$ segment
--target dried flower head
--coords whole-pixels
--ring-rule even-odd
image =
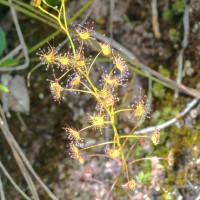
[[[112,51],[111,48],[110,44],[106,43],[99,43],[101,50],[103,54],[103,55],[108,56],[110,55]]]
[[[115,148],[105,148],[105,152],[107,156],[108,155],[112,160],[119,162],[120,160],[121,151],[119,149]]]
[[[70,156],[73,158],[77,160],[82,164],[84,163],[84,159],[80,154],[80,152],[78,148],[72,143],[70,143]]]
[[[151,137],[150,137],[153,143],[153,144],[157,146],[160,142],[160,131],[157,127],[152,134]]]
[[[171,167],[174,165],[174,156],[172,151],[170,151],[167,158],[168,165]]]
[[[50,84],[50,89],[54,97],[54,100],[59,101],[60,101],[61,97],[61,93],[63,89],[61,85],[56,81],[51,81]]]
[[[132,190],[134,190],[137,184],[136,183],[134,180],[131,180],[129,181],[123,185],[122,186],[123,189]]]

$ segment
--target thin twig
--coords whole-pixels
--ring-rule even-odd
[[[15,148],[11,140],[10,139],[9,135],[7,133],[7,128],[6,126],[1,126],[1,128],[2,131],[13,153],[13,155],[21,171],[21,172],[23,175],[32,194],[34,199],[37,200],[39,200],[39,197],[36,189],[32,179],[25,166],[21,158]],[[5,124],[3,123],[5,122],[1,121],[1,124],[2,125]],[[1,118],[0,119],[1,120]]]
[[[34,170],[31,165],[26,156],[22,150],[12,134],[9,129],[7,124],[6,120],[1,120],[0,123],[0,127],[5,136],[7,136],[8,140],[13,143],[12,144],[12,145],[15,149],[22,159],[24,163],[29,170],[42,187],[44,189],[51,199],[55,200],[59,200],[58,199],[49,189],[44,183]],[[5,119],[5,116],[2,108],[0,105],[0,113],[2,117],[2,119]]]
[[[189,30],[189,8],[190,10],[189,6],[186,6],[183,18],[184,33],[184,37],[182,43],[182,48],[179,52],[178,61],[178,71],[177,78],[176,80],[178,84],[181,84],[182,83],[182,79],[183,63],[183,57],[185,49],[186,48],[188,44]],[[178,98],[178,91],[176,90],[174,97],[177,98]]]
[[[114,39],[113,38],[113,20],[114,10],[115,4],[115,0],[110,0],[110,19],[109,26],[110,38]]]
[[[22,48],[21,44],[20,44],[16,47],[14,48],[16,49],[14,49],[4,57],[0,60],[0,64],[4,62],[6,60],[10,58],[12,58],[17,55]]]
[[[200,94],[199,92],[195,90],[185,86],[186,85],[179,84],[172,80],[164,76],[150,68],[144,64],[135,57],[135,55],[122,45],[115,41],[101,34],[96,32],[93,36],[97,39],[100,40],[104,42],[110,43],[112,47],[121,51],[123,55],[125,55],[126,56],[128,61],[131,65],[141,69],[145,74],[144,75],[148,77],[151,76],[155,77],[161,80],[166,85],[171,88],[176,89],[180,92],[182,92],[186,94],[197,98],[200,99]],[[131,67],[130,68],[131,70],[135,70]]]
[[[6,200],[3,186],[1,176],[0,174],[0,194],[1,200]]]
[[[151,4],[152,10],[152,23],[154,34],[157,39],[160,39],[161,35],[159,27],[158,17],[157,4],[157,0],[152,0]]]
[[[16,189],[25,199],[30,200],[32,199],[28,197],[19,187],[12,178],[4,166],[0,160],[0,167],[3,172],[5,175]]]
[[[189,112],[199,101],[200,100],[196,98],[192,100],[186,107],[178,116],[178,119],[177,117],[170,119],[172,120],[167,121],[162,124],[155,126],[153,126],[139,130],[134,132],[134,134],[144,134],[150,132],[152,132],[156,129],[154,128],[163,129],[173,124],[178,121],[179,118],[181,118]]]
[[[30,61],[29,60],[28,50],[24,40],[23,33],[22,35],[21,29],[19,25],[18,18],[15,10],[13,6],[11,6],[10,7],[12,16],[14,24],[15,24],[15,29],[16,27],[17,34],[19,38],[20,43],[25,57],[25,63],[23,63],[23,64],[11,67],[2,67],[1,66],[0,71],[8,71],[19,70],[26,69],[29,65]],[[8,2],[12,5],[12,0],[8,0]]]
[[[110,190],[105,199],[106,200],[108,200],[110,196],[112,191],[114,188],[114,187],[116,184],[119,178],[119,176],[118,176],[112,185]]]

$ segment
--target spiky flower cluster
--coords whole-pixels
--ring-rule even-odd
[[[104,126],[105,128],[106,122],[107,124],[105,117],[105,115],[104,114],[98,113],[99,114],[89,115],[89,120],[92,125],[95,129],[99,129],[101,130]]]
[[[124,84],[129,78],[128,68],[123,58],[111,48],[111,44],[101,41],[96,41],[93,28],[89,28],[89,24],[87,22],[86,26],[78,25],[74,26],[76,34],[75,38],[72,38],[71,34],[70,34],[66,17],[66,8],[64,0],[60,1],[61,5],[55,8],[50,5],[45,0],[32,0],[32,4],[37,7],[50,16],[57,20],[61,28],[66,34],[70,43],[68,52],[62,52],[62,51],[50,46],[45,50],[40,50],[38,54],[43,64],[53,70],[54,80],[50,81],[50,89],[55,100],[60,102],[64,91],[69,92],[73,92],[77,94],[89,94],[96,104],[96,111],[88,116],[88,126],[78,130],[72,127],[64,128],[66,134],[70,140],[70,156],[83,164],[85,160],[81,153],[82,151],[93,148],[112,143],[113,147],[111,148],[105,148],[105,152],[100,156],[104,156],[121,164],[122,168],[122,172],[126,174],[128,181],[122,185],[122,188],[128,190],[134,190],[136,186],[136,182],[133,179],[129,181],[128,165],[143,160],[141,159],[130,161],[128,156],[125,155],[129,138],[137,136],[133,134],[136,127],[140,126],[149,113],[149,105],[147,100],[140,100],[127,108],[117,109],[117,101],[119,104],[119,100],[117,92],[119,87],[124,86]],[[109,130],[110,136],[114,138],[110,141],[85,147],[86,148],[79,149],[83,142],[80,132],[87,131],[87,133],[91,127],[92,132],[102,130],[106,125],[110,125],[111,130]],[[117,122],[117,115],[122,112],[131,112],[130,118],[136,122],[136,125],[128,135],[123,134],[119,134],[119,130]],[[97,67],[96,62],[102,56],[111,61],[112,66],[108,71],[104,65],[99,72],[101,77],[92,77],[92,71],[98,71],[99,68]],[[87,56],[84,48],[93,43],[99,50],[96,56],[91,59]],[[160,133],[159,129],[156,129],[151,136],[138,136],[138,138],[143,137],[150,139],[154,145],[158,145],[160,141]],[[171,151],[166,159],[168,163],[172,167],[174,160],[172,152]],[[42,3],[54,10],[57,15],[49,13],[48,9],[42,8]],[[88,171],[90,179],[92,178],[92,170]],[[127,154],[129,155],[133,148],[131,147]],[[93,154],[89,156],[99,156],[99,154]],[[64,20],[60,17],[63,16]]]

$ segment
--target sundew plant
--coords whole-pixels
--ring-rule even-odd
[[[155,146],[159,144],[160,140],[160,130],[156,129],[149,135],[137,135],[133,133],[143,122],[148,115],[150,110],[147,98],[138,97],[139,100],[132,105],[123,108],[123,105],[120,105],[121,101],[117,93],[119,87],[123,87],[125,91],[128,84],[128,80],[129,70],[124,59],[112,48],[111,44],[95,39],[95,31],[91,28],[89,24],[81,25],[75,25],[69,29],[66,13],[67,7],[65,0],[61,0],[59,7],[53,7],[44,0],[33,0],[31,4],[56,20],[69,41],[69,47],[65,53],[60,53],[58,49],[49,45],[48,49],[39,49],[38,54],[43,64],[53,73],[54,79],[50,81],[50,87],[54,100],[59,103],[62,101],[63,93],[73,92],[77,95],[83,93],[89,95],[95,102],[94,111],[86,116],[88,120],[88,126],[79,129],[69,126],[63,127],[70,141],[69,147],[70,157],[76,160],[83,165],[94,157],[103,156],[111,160],[120,167],[120,172],[112,185],[110,192],[116,184],[130,196],[129,191],[134,190],[137,186],[137,182],[133,176],[129,172],[129,167],[143,160],[151,160],[151,158],[141,158],[133,160],[130,156],[135,147],[131,142],[131,138],[138,139],[149,139]],[[99,134],[99,137],[105,138],[105,132],[108,127],[111,140],[89,146],[85,146],[87,136],[81,136],[88,131],[93,130],[93,134]],[[127,112],[133,125],[132,130],[128,133],[119,132],[117,121],[118,115]],[[107,68],[103,66],[100,68],[96,67],[96,62],[101,56],[111,60],[112,68]],[[99,51],[90,58],[86,55],[86,51],[93,43],[94,40],[98,46]],[[100,78],[99,83],[92,81],[92,70],[99,70]],[[166,160],[171,167],[173,164],[173,153],[170,151],[167,157],[158,159]],[[89,154],[91,150],[98,149],[97,153]],[[93,136],[90,134],[88,134],[88,138]],[[97,147],[102,147],[100,151]],[[73,29],[73,33],[69,30]]]

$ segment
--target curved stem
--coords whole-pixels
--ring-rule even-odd
[[[66,74],[72,70],[73,69],[70,69],[67,71],[57,79],[58,81],[63,78]]]
[[[92,62],[90,66],[88,72],[88,76],[90,72],[93,65],[99,56],[101,52],[101,50],[96,56]]]
[[[57,16],[54,15],[50,13],[44,9],[40,6],[38,6],[39,9],[46,14],[57,20],[58,19]]]
[[[105,157],[110,158],[108,155],[104,154],[88,154],[90,155],[86,155],[86,157]]]
[[[45,1],[47,0],[43,0],[44,4],[49,7],[53,9],[58,12],[60,11],[56,8],[57,7],[52,6]]]
[[[134,109],[129,108],[131,109],[128,108],[126,109],[121,109],[114,112],[114,114],[120,113],[121,112],[132,111]]]
[[[113,141],[108,141],[110,142],[106,142],[94,145],[87,147],[84,148],[79,150],[80,151],[88,150],[89,149],[101,146],[108,144],[112,144],[115,142]]]
[[[142,158],[134,160],[128,163],[128,165],[135,164],[133,163],[139,162],[145,160],[149,160],[153,159],[149,157],[147,158]]]
[[[67,88],[62,89],[68,91],[80,92],[84,93],[93,94],[91,92],[84,90],[75,89]]]
[[[149,138],[149,136],[143,135],[122,135],[124,136],[119,136],[119,138]]]

